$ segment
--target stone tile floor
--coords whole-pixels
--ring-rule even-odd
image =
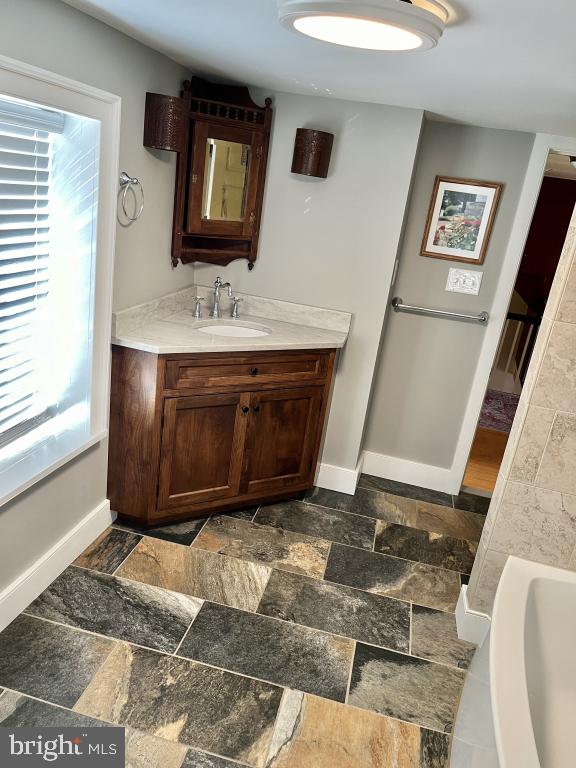
[[[456,497],[363,475],[355,497],[315,488],[306,498],[145,531],[118,523],[106,531],[0,635],[0,725],[121,725],[126,728],[127,766],[134,768],[366,768],[447,768],[453,720],[473,646],[457,640],[454,612],[461,584],[467,581],[482,528],[488,500],[466,494]]]

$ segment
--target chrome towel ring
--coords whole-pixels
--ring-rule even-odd
[[[130,176],[127,172],[123,171],[120,175],[120,187],[122,191],[121,200],[121,204],[123,212],[127,219],[132,222],[138,220],[142,214],[144,207],[144,194],[142,185],[138,178]],[[137,187],[139,188],[141,200],[140,204],[134,216],[131,216],[128,212],[126,206],[126,199],[129,189],[133,189]]]

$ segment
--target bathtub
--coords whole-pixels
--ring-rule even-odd
[[[574,741],[576,730],[576,573],[509,557],[497,591],[489,633],[475,654],[465,684],[456,720],[451,755],[451,768],[573,768],[576,764]]]

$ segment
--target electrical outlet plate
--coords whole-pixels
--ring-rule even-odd
[[[454,268],[450,268],[445,291],[455,292],[473,295],[478,295],[480,290],[483,274],[483,272]]]

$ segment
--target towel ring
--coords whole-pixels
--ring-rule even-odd
[[[142,185],[138,178],[130,176],[127,172],[123,171],[120,176],[120,186],[122,190],[121,203],[123,212],[127,219],[132,222],[137,220],[141,217],[144,207],[144,194]],[[134,216],[131,216],[128,212],[126,206],[126,197],[129,190],[134,187],[140,187],[141,202]]]

